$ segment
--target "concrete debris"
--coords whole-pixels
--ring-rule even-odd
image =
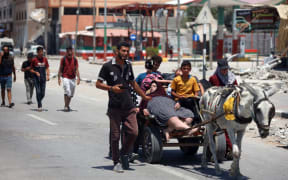
[[[287,121],[280,118],[274,118],[271,123],[269,132],[268,141],[270,142],[274,142],[279,143],[283,145],[288,146],[288,123]],[[248,133],[251,133],[257,135],[257,138],[259,134],[258,132],[258,128],[257,128],[255,123],[250,123],[248,129]]]
[[[239,78],[248,82],[253,82],[253,84],[256,84],[260,86],[267,87],[265,88],[269,87],[277,82],[281,82],[281,87],[280,92],[283,91],[281,92],[287,93],[288,85],[288,73],[285,71],[268,70],[259,68],[253,71],[249,69],[245,70],[231,69],[232,72],[237,75],[241,77]]]

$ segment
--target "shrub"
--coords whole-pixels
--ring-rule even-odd
[[[158,47],[147,47],[146,49],[146,53],[148,57],[151,57],[155,55],[158,55],[159,51],[158,53],[159,50]]]

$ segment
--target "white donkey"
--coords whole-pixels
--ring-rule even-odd
[[[239,86],[229,87],[213,87],[207,90],[201,98],[200,103],[201,108],[216,114],[202,112],[205,120],[211,120],[212,118],[219,117],[219,118],[206,125],[206,133],[204,139],[204,145],[202,159],[202,167],[207,167],[206,154],[209,139],[209,145],[215,164],[216,173],[219,174],[221,173],[217,159],[215,149],[215,143],[213,137],[213,133],[217,128],[226,129],[232,144],[233,158],[233,162],[231,166],[230,173],[231,176],[236,177],[241,176],[239,165],[239,163],[241,152],[241,143],[246,127],[253,119],[257,125],[260,136],[265,139],[269,134],[269,128],[271,120],[275,114],[275,107],[268,98],[270,96],[276,92],[276,90],[272,88],[269,92],[265,91],[260,88],[252,87],[245,83],[244,83]],[[223,108],[224,101],[232,97],[236,100],[232,104],[232,112],[229,112],[236,118],[233,120],[227,120]]]

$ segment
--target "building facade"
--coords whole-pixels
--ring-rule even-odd
[[[13,30],[13,2],[10,0],[0,0],[0,32],[1,36],[6,36],[10,37],[11,35],[10,31],[11,33]]]
[[[29,44],[36,40],[39,36],[43,34],[44,29],[43,25],[32,20],[30,17],[31,12],[35,9],[35,4],[36,0],[14,0],[13,3],[13,27],[12,36],[15,42],[15,47],[22,49],[28,48]]]

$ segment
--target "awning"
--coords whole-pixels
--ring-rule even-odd
[[[211,0],[210,3],[211,3],[211,7],[229,7],[238,5],[241,6],[250,6],[269,5],[278,5],[287,0]],[[207,2],[207,0],[180,0],[180,4],[183,5],[188,5],[192,4],[199,5],[203,4]],[[177,0],[173,0],[168,2],[165,4],[177,5]]]
[[[128,30],[126,29],[107,29],[107,37],[128,37]],[[85,36],[89,36],[93,37],[93,31],[78,31],[77,35],[79,36],[80,35]],[[95,33],[96,35],[96,37],[104,37],[104,29],[96,29]],[[60,33],[59,36],[61,38],[68,35],[74,36],[75,34],[75,32],[67,32],[63,33]],[[153,32],[154,38],[160,38],[161,36],[162,35],[158,32]],[[147,32],[147,36],[150,37],[152,37],[152,33],[151,32]],[[136,34],[136,31],[132,30],[134,31],[130,31],[130,34]],[[143,37],[146,37],[146,32],[144,32],[143,35]],[[138,32],[138,36],[140,33],[141,32]]]

